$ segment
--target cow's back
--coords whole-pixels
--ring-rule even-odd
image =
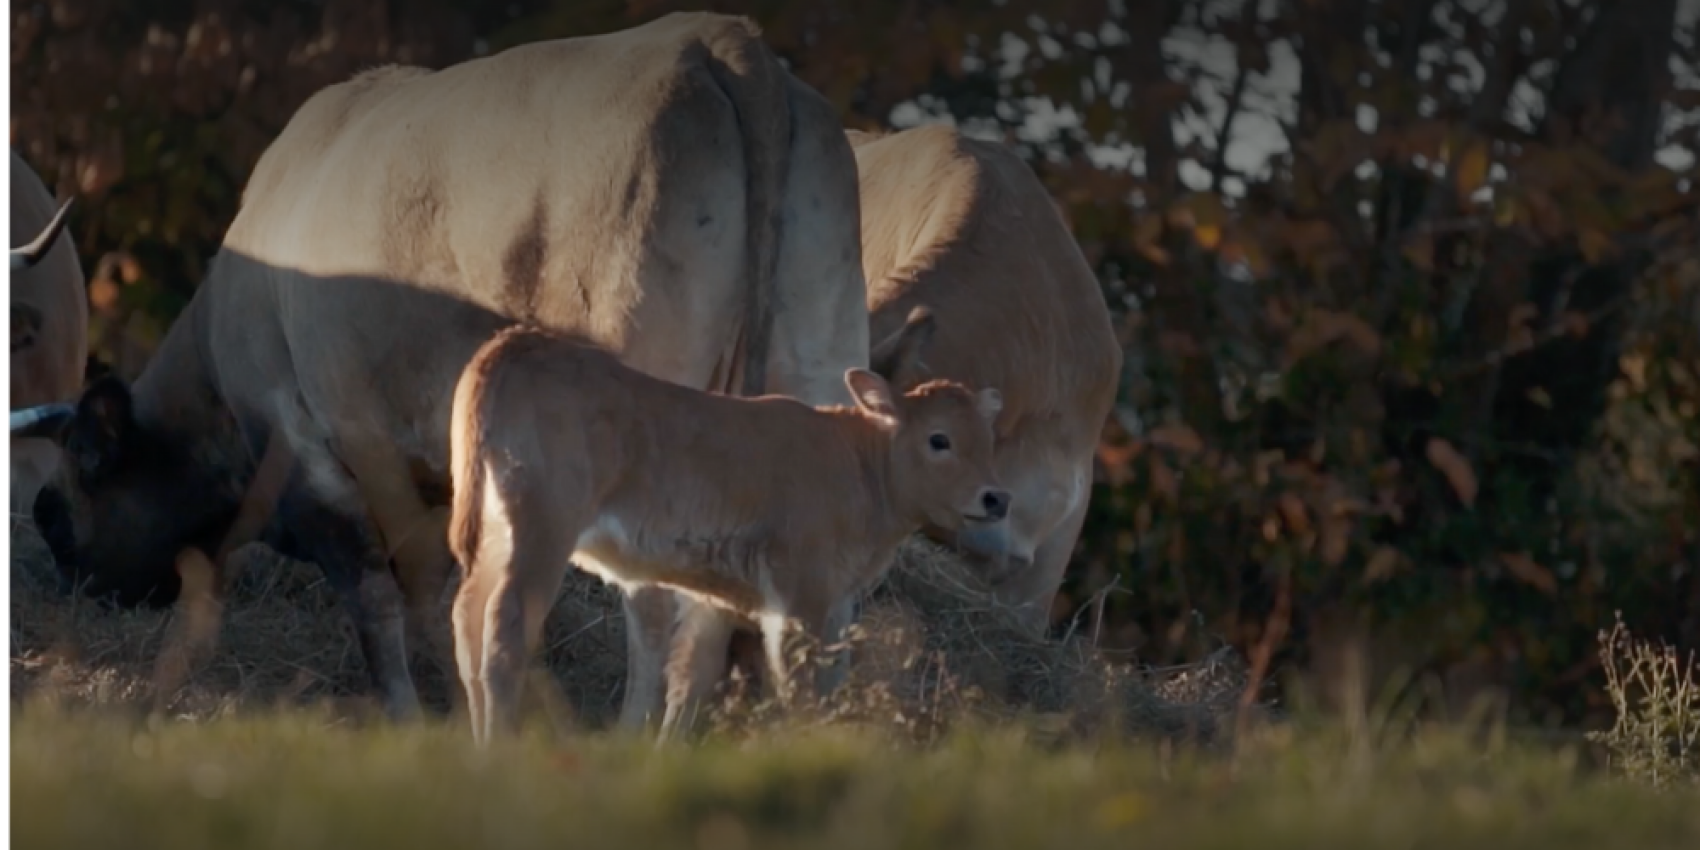
[[[930,126],[888,135],[850,134],[859,164],[863,213],[863,251],[873,339],[883,339],[901,327],[910,309],[919,303],[931,307],[938,320],[934,337],[922,358],[931,371],[978,386],[998,386],[1006,402],[997,427],[1003,437],[1029,417],[1061,417],[1077,424],[1094,441],[1113,398],[1122,358],[1098,282],[1039,180],[1009,148],[966,138],[946,126]]]
[[[70,234],[62,235],[34,268],[11,274],[10,285],[13,317],[10,406],[15,409],[41,404],[74,400],[82,384],[87,357],[87,333],[88,313],[84,275]],[[41,233],[59,209],[46,185],[14,150],[11,154],[11,247],[28,243]],[[20,348],[25,335],[33,340]]]
[[[746,333],[755,279],[750,252],[783,253],[749,240],[751,194],[777,205],[783,187],[759,180],[746,137],[764,125],[783,141],[792,84],[746,20],[715,15],[675,14],[634,29],[591,37],[534,43],[437,71],[392,66],[363,73],[311,97],[258,162],[225,243],[214,336],[236,346],[260,336],[252,328],[277,316],[282,339],[266,343],[247,367],[300,384],[309,412],[385,434],[442,469],[450,389],[474,348],[500,323],[518,318],[587,336],[641,371],[700,388],[736,391],[733,364]],[[787,284],[848,293],[847,303],[861,305],[852,154],[836,139],[843,198],[826,198],[850,251],[824,246],[850,262],[849,274]],[[832,320],[856,329],[842,364],[811,358],[818,371],[835,374],[865,358],[865,329],[843,312]],[[781,294],[777,301],[805,305],[816,294]],[[384,314],[388,321],[350,324],[346,318]]]

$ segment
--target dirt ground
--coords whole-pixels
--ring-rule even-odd
[[[12,522],[11,699],[128,706],[193,719],[285,706],[316,704],[363,715],[377,710],[349,618],[314,566],[282,558],[261,544],[248,545],[231,555],[238,576],[219,610],[112,610],[55,591],[51,557],[29,521]],[[1244,664],[1230,649],[1221,650],[1193,667],[1157,675],[1104,660],[1082,636],[1064,642],[1025,635],[978,588],[973,574],[947,550],[918,538],[906,544],[891,575],[865,606],[855,643],[853,673],[834,709],[844,716],[873,713],[923,727],[967,715],[1046,717],[1060,729],[1087,732],[1113,727],[1127,732],[1216,738],[1226,728],[1245,684]],[[623,619],[616,591],[586,573],[572,571],[549,621],[541,665],[550,675],[534,675],[528,697],[560,723],[577,728],[605,728],[618,712],[625,671]],[[415,635],[414,673],[424,702],[439,711],[455,711],[459,699],[458,684]],[[198,616],[216,636],[209,650],[171,674],[161,650],[181,645]],[[738,699],[735,681],[721,723],[729,723],[754,700]]]

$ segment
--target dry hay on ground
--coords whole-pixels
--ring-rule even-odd
[[[930,728],[960,716],[1007,718],[1022,712],[1063,721],[1061,731],[1107,730],[1212,738],[1232,716],[1246,679],[1238,657],[1226,648],[1188,669],[1158,677],[1106,662],[1082,636],[1063,641],[1028,635],[978,589],[971,573],[948,550],[917,538],[906,544],[888,581],[863,608],[850,684],[830,708],[842,720],[876,718]],[[231,556],[238,577],[221,609],[213,651],[193,664],[181,686],[171,688],[162,708],[174,716],[197,718],[261,708],[322,703],[359,715],[376,710],[349,618],[314,566],[280,557],[264,546],[249,545]],[[31,524],[14,518],[12,530],[11,674],[13,700],[42,699],[146,708],[153,705],[155,665],[184,615],[167,611],[110,611],[87,600],[70,600],[53,590],[51,559]],[[552,676],[532,680],[552,686],[530,689],[553,715],[596,727],[611,722],[619,707],[625,670],[623,618],[616,591],[587,574],[573,570],[550,618],[542,661]],[[421,652],[415,655],[415,677],[426,705],[445,711],[459,702],[458,683]],[[723,713],[722,726],[739,725],[761,713]]]

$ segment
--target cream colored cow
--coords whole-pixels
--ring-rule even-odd
[[[259,160],[209,274],[132,387],[104,378],[87,389],[66,438],[92,518],[78,545],[97,586],[137,598],[174,593],[173,557],[187,544],[217,537],[230,525],[268,440],[281,434],[298,462],[265,537],[287,554],[318,563],[349,606],[375,684],[392,716],[412,716],[420,709],[407,665],[404,612],[433,610],[452,565],[446,545],[449,409],[455,383],[477,347],[515,320],[583,334],[641,372],[697,389],[743,394],[784,393],[815,403],[847,402],[843,371],[868,361],[854,158],[827,101],[786,72],[745,18],[677,13],[619,33],[529,44],[439,70],[393,66],[367,71],[310,97]],[[668,591],[646,590],[627,600],[632,669],[622,717],[630,725],[661,715],[660,673],[673,614]]]
[[[1116,393],[1123,358],[1097,281],[1037,176],[1011,151],[1000,145],[965,138],[950,127],[930,126],[892,134],[848,133],[859,165],[863,258],[871,317],[871,367],[901,389],[938,377],[1000,389],[1004,405],[995,427],[998,474],[1014,495],[1009,523],[960,531],[927,525],[926,534],[957,546],[982,566],[999,600],[1013,607],[1030,629],[1043,630],[1087,511],[1095,449]],[[674,703],[693,703],[723,677],[735,630],[754,624],[704,615],[676,641],[668,671],[669,717],[681,710]],[[931,317],[922,327],[905,324],[919,307]],[[846,657],[841,654],[831,672],[841,680]]]
[[[859,165],[864,273],[867,279],[872,339],[895,335],[913,309],[924,305],[936,319],[937,330],[916,358],[876,357],[872,367],[900,390],[937,377],[1000,389],[1004,404],[995,427],[997,472],[1014,497],[1007,527],[956,533],[930,526],[926,533],[984,559],[999,600],[1017,607],[1032,628],[1044,628],[1087,512],[1096,446],[1116,395],[1123,359],[1098,282],[1045,189],[1028,166],[1003,145],[970,139],[947,126],[930,126],[884,135],[849,132]],[[1007,554],[1005,567],[990,567]]]

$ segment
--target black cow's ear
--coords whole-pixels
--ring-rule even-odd
[[[67,453],[76,463],[79,474],[86,480],[100,479],[115,470],[124,458],[124,450],[136,428],[132,397],[126,385],[115,376],[108,375],[97,379],[89,384],[78,403],[75,416],[69,428],[65,446]]]

